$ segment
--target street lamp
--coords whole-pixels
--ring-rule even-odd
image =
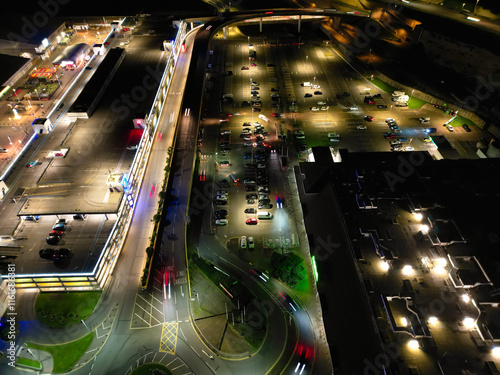
[[[475,3],[473,14],[475,15],[476,14],[476,10],[479,0],[476,0],[476,5]]]
[[[305,69],[307,69],[308,55],[306,55],[306,62]]]

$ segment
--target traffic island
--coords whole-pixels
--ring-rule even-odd
[[[53,368],[51,372],[56,373],[63,373],[71,370],[78,360],[86,351],[94,339],[95,333],[91,331],[91,333],[77,340],[68,343],[57,345],[43,345],[32,343],[31,342],[26,344],[26,348],[46,352],[52,357],[53,363]]]
[[[191,304],[191,311],[195,327],[207,345],[218,355],[228,357],[247,357],[253,354],[261,346],[266,334],[266,321],[262,314],[257,311],[256,301],[245,288],[234,279],[219,271],[211,264],[199,258],[194,265],[191,260],[190,273],[190,280],[193,298]],[[257,316],[261,317],[257,321],[253,318]]]
[[[37,371],[41,371],[42,369],[42,365],[39,361],[26,358],[18,357],[16,361],[16,367],[26,368],[27,369]]]
[[[145,364],[139,367],[133,371],[130,375],[152,375],[150,374],[159,375],[172,375],[172,372],[166,367],[162,365],[154,363],[149,363],[151,364]]]

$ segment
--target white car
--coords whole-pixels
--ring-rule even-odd
[[[269,121],[268,117],[264,116],[266,115],[261,114],[260,113],[259,118],[267,122]]]
[[[247,247],[247,237],[245,236],[241,236],[240,242],[240,246],[242,249],[246,249]]]
[[[248,247],[249,249],[253,249],[255,245],[254,242],[254,238],[252,237],[248,237]]]
[[[405,151],[414,151],[414,147],[408,146],[406,146],[405,149]]]
[[[322,87],[319,85],[314,85],[313,84],[312,89],[319,89]]]
[[[317,107],[310,107],[310,110],[313,111],[319,111],[319,108]]]
[[[392,122],[394,122],[396,121],[392,118],[388,118],[384,121],[388,124]]]
[[[317,104],[318,106],[322,106],[326,105],[326,102],[324,101],[318,101]]]
[[[367,126],[365,125],[357,125],[357,129],[360,130],[366,130],[367,128]]]
[[[218,194],[216,197],[217,200],[227,200],[228,196],[227,194]]]
[[[329,107],[325,106],[323,106],[319,109],[322,111],[324,111],[328,110]]]
[[[251,147],[253,146],[253,142],[247,141],[245,142],[244,143],[244,147]]]
[[[353,111],[357,111],[358,109],[358,107],[354,105],[352,106],[351,107],[350,105],[349,110]]]
[[[215,224],[218,226],[224,226],[228,224],[228,220],[226,219],[219,219],[215,221]]]

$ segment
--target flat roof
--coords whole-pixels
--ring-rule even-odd
[[[138,144],[143,131],[139,129],[131,129],[128,123],[122,122],[111,124],[104,113],[97,113],[90,119],[79,119],[71,125],[71,128],[60,146],[70,148],[64,158],[48,158],[49,151],[45,152],[44,157],[39,159],[40,167],[46,168],[36,187],[25,189],[23,196],[27,199],[19,211],[17,215],[40,215],[86,213],[117,213],[120,201],[123,194],[123,189],[110,189],[107,184],[108,178],[111,173],[128,172],[128,167],[132,162],[136,151],[127,150],[126,146],[131,139]]]

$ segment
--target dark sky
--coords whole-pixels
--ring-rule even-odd
[[[85,16],[118,15],[134,15],[140,13],[152,13],[170,15],[183,15],[187,16],[206,15],[213,15],[215,11],[213,7],[200,0],[134,0],[136,1],[124,0],[120,1],[114,0],[109,1],[103,0],[24,0],[22,3],[22,9],[17,5],[20,4],[11,1],[1,5],[3,9],[8,8],[8,10],[22,12],[25,14],[33,14],[47,7],[51,9],[57,9],[56,16]],[[271,2],[268,0],[231,0],[232,4],[245,9],[260,9],[288,7],[297,7],[289,0],[274,0]]]

